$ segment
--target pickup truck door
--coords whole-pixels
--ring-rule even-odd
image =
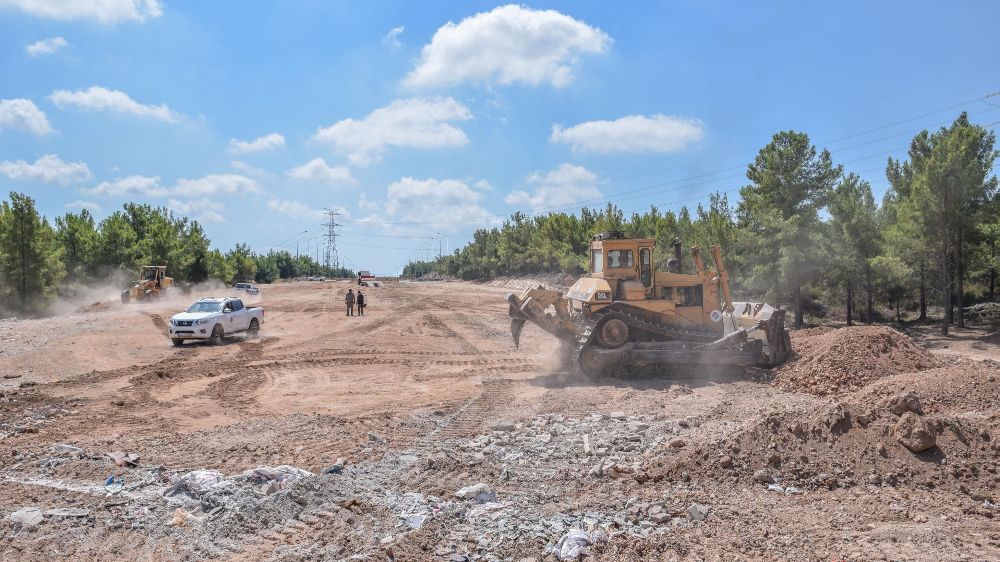
[[[227,302],[223,307],[222,311],[224,332],[227,334],[235,332],[240,329],[235,326],[236,317],[238,313],[234,312],[234,307],[231,302]]]
[[[234,300],[233,302],[234,330],[243,331],[248,329],[251,318],[251,314],[244,305],[241,300]]]

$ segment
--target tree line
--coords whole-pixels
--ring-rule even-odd
[[[85,209],[56,217],[53,224],[38,212],[34,200],[28,195],[12,192],[7,200],[0,202],[0,317],[15,313],[41,314],[58,297],[71,297],[79,287],[135,279],[141,265],[167,265],[167,274],[183,286],[214,280],[227,284],[250,281],[269,283],[281,278],[292,278],[305,275],[352,276],[349,270],[327,268],[308,256],[295,256],[285,250],[272,250],[265,254],[256,254],[247,244],[238,244],[227,252],[210,248],[211,243],[198,221],[175,215],[167,208],[129,202],[99,222]]]
[[[433,271],[471,281],[505,275],[556,273],[580,274],[587,270],[589,241],[594,233],[618,229],[631,237],[648,237],[657,240],[657,268],[665,271],[671,241],[677,236],[688,246],[721,245],[736,295],[749,299],[761,299],[793,309],[795,326],[800,328],[810,307],[843,306],[849,324],[857,320],[872,323],[878,314],[876,302],[888,306],[899,322],[904,309],[916,310],[923,321],[931,304],[943,307],[942,332],[947,334],[950,323],[964,326],[963,306],[975,301],[996,298],[997,273],[1000,266],[1000,196],[993,168],[998,154],[994,133],[972,123],[963,112],[952,124],[933,132],[923,131],[912,139],[907,158],[887,161],[886,172],[889,187],[879,204],[869,183],[835,162],[828,149],[818,150],[803,132],[777,132],[746,169],[747,180],[735,205],[720,191],[694,210],[662,211],[654,204],[646,211],[629,215],[610,202],[604,209],[583,208],[578,214],[555,212],[533,217],[517,212],[499,228],[477,230],[464,248],[430,262],[413,261],[404,268],[403,276],[420,276]]]

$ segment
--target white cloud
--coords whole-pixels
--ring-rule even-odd
[[[602,193],[598,190],[599,180],[597,175],[581,166],[565,163],[544,174],[536,172],[527,177],[526,183],[534,189],[530,192],[523,190],[514,191],[506,196],[505,202],[509,204],[529,207],[536,212],[556,207],[570,205],[581,201],[603,198]]]
[[[162,15],[162,4],[160,0],[0,0],[0,8],[13,8],[34,16],[65,21],[79,19],[86,19],[108,24],[124,21],[133,21],[142,22],[149,18],[155,18]]]
[[[230,139],[228,151],[233,154],[240,154],[260,152],[271,150],[285,145],[285,139],[280,133],[272,133],[261,137],[251,141],[242,141],[235,139]]]
[[[225,217],[223,214],[225,207],[222,203],[207,199],[203,199],[187,201],[181,201],[170,199],[167,203],[167,207],[172,211],[181,215],[188,216],[202,222],[214,222],[221,223],[225,222]]]
[[[63,109],[67,106],[74,106],[95,111],[113,111],[151,118],[173,124],[179,120],[180,115],[164,104],[156,106],[142,104],[134,100],[124,92],[117,90],[112,90],[98,86],[93,86],[87,89],[74,91],[62,90],[55,91],[48,97],[58,108]]]
[[[383,37],[382,42],[393,50],[396,50],[402,47],[398,37],[405,31],[405,26],[399,26],[392,29]]]
[[[469,140],[464,131],[449,122],[472,119],[472,115],[468,108],[450,97],[414,98],[395,100],[387,106],[374,110],[361,120],[345,119],[325,128],[321,128],[313,135],[314,140],[331,144],[339,151],[347,154],[350,163],[361,166],[379,161],[385,149],[391,146],[424,149],[432,149],[467,145]]]
[[[111,182],[105,181],[90,189],[84,190],[85,193],[110,197],[129,196],[163,197],[170,192],[159,184],[160,177],[149,177],[138,175],[132,175],[123,178],[119,178]]]
[[[35,57],[54,53],[60,49],[65,47],[69,44],[63,37],[59,36],[42,40],[30,44],[25,47],[25,53],[32,57]]]
[[[469,17],[457,24],[449,22],[437,30],[429,44],[424,46],[417,67],[404,78],[404,84],[411,87],[449,86],[465,81],[505,85],[519,82],[533,85],[548,82],[557,87],[564,86],[573,79],[573,71],[581,54],[602,53],[610,47],[612,39],[601,30],[554,10],[536,10],[511,4]]]
[[[70,163],[64,162],[56,155],[49,154],[41,157],[33,164],[21,160],[0,162],[0,173],[13,180],[26,181],[38,181],[63,185],[85,181],[92,177],[88,166],[82,162],[74,162]]]
[[[348,168],[344,166],[330,166],[321,158],[316,158],[302,165],[286,171],[286,175],[291,178],[304,181],[323,183],[334,187],[343,186],[353,186],[357,183]]]
[[[260,186],[254,179],[238,174],[211,174],[195,179],[180,179],[170,191],[175,194],[189,197],[222,194],[255,193],[260,193],[262,190]]]
[[[7,129],[18,129],[27,131],[40,136],[55,132],[45,114],[30,99],[1,99],[0,104],[0,130]]]
[[[67,204],[65,208],[72,208],[85,209],[94,212],[98,212],[102,210],[101,206],[96,203],[87,201],[78,200]]]
[[[233,160],[230,164],[233,169],[243,174],[263,178],[272,176],[272,174],[264,169],[253,166],[241,160]]]
[[[122,196],[166,197],[171,195],[185,197],[204,197],[214,195],[229,195],[241,193],[259,193],[263,190],[255,180],[238,174],[211,174],[195,179],[180,179],[171,187],[161,186],[159,177],[150,177],[135,175],[117,179],[112,182],[103,182],[93,188],[83,191],[89,194],[113,197]]]
[[[388,226],[395,223],[405,226],[409,223],[420,224],[433,224],[435,229],[451,232],[465,228],[470,224],[499,224],[499,218],[494,216],[478,203],[484,198],[482,182],[475,182],[471,187],[466,181],[454,179],[441,180],[430,178],[421,180],[409,177],[405,177],[388,185],[383,213],[370,215],[358,221],[370,224]],[[378,204],[365,199],[363,208]]]
[[[550,142],[569,144],[574,151],[605,153],[667,153],[681,150],[701,140],[705,133],[704,124],[698,119],[692,119],[656,114],[652,116],[631,115],[612,121],[589,121],[564,129],[559,124],[553,125]]]
[[[312,220],[321,219],[325,217],[324,211],[320,209],[315,209],[303,203],[293,200],[288,200],[272,199],[267,202],[267,207],[273,210],[293,218],[307,220]]]

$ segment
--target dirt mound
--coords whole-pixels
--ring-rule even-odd
[[[112,303],[107,301],[98,301],[88,305],[80,307],[77,311],[78,313],[99,312],[110,310],[112,307]]]
[[[894,375],[937,367],[939,363],[928,351],[917,345],[907,336],[888,327],[876,326],[850,327],[821,332],[793,333],[791,337],[794,354],[793,359],[776,370],[774,384],[781,388],[805,392],[822,396],[853,390],[879,379]]]

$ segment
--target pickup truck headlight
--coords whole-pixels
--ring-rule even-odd
[[[198,319],[197,321],[196,319],[195,325],[201,325],[205,324],[209,322],[209,319]]]

